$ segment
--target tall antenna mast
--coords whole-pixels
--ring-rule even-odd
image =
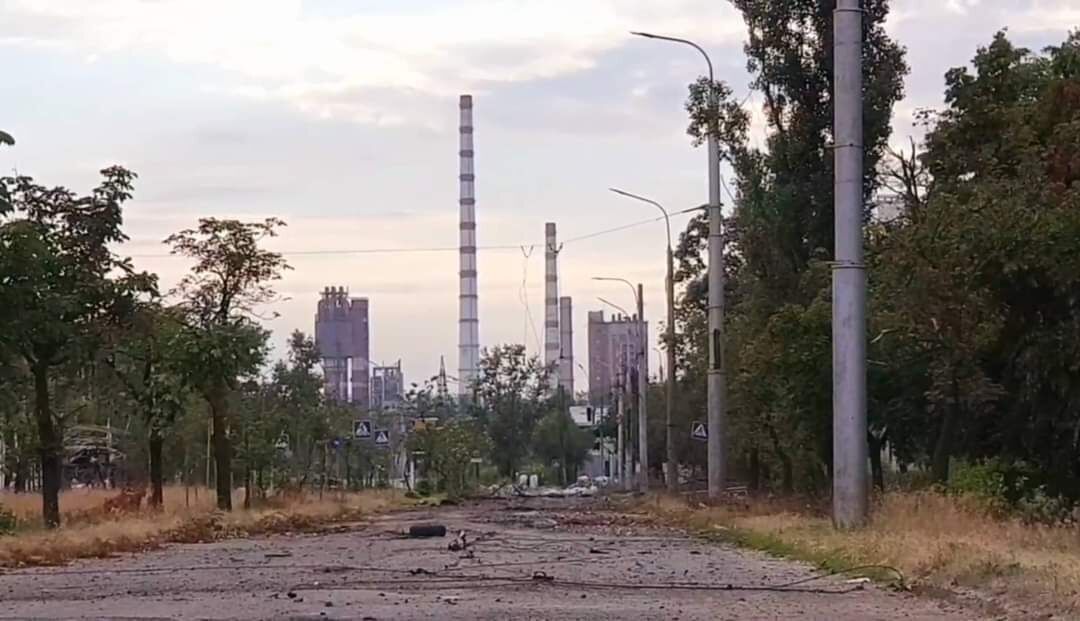
[[[440,364],[437,382],[437,395],[442,401],[448,398],[447,376],[446,373],[444,356],[440,356]]]

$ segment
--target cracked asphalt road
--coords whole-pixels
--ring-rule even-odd
[[[11,570],[0,572],[0,619],[387,619],[676,619],[689,620],[744,619],[972,619],[978,616],[937,600],[890,592],[871,585],[853,585],[838,577],[821,578],[783,589],[771,588],[818,576],[812,567],[698,539],[604,507],[601,501],[562,499],[518,499],[385,515],[324,534],[278,536],[170,546],[166,549],[112,559],[79,562],[66,567]],[[431,522],[445,524],[451,532],[444,538],[410,539],[396,535],[409,525]],[[463,531],[467,544],[463,550],[447,549]]]

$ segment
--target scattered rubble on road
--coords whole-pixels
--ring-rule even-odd
[[[464,504],[460,507],[404,511],[383,515],[343,532],[287,535],[174,546],[167,550],[100,561],[85,561],[70,569],[36,569],[0,574],[6,618],[134,617],[248,619],[285,618],[377,619],[384,621],[431,618],[461,621],[482,618],[595,619],[681,619],[685,621],[755,618],[824,618],[842,621],[870,618],[904,620],[972,619],[973,615],[933,600],[883,591],[871,583],[844,581],[851,576],[823,576],[812,567],[697,539],[648,515],[625,512],[626,508],[602,495],[594,498],[516,497]],[[443,540],[405,535],[415,526],[442,531]],[[112,576],[122,572],[128,578],[116,581]]]
[[[594,480],[587,476],[583,476],[567,487],[549,486],[539,486],[534,479],[527,479],[528,483],[524,483],[520,480],[516,483],[497,484],[488,487],[484,490],[491,496],[500,498],[529,497],[563,498],[568,497],[586,497],[595,495],[608,484],[608,479],[604,477],[599,477]]]

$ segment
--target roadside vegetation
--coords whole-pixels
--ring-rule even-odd
[[[170,543],[196,543],[236,537],[276,533],[316,532],[338,523],[366,519],[380,512],[409,505],[401,493],[389,490],[368,490],[360,492],[311,493],[305,493],[263,502],[256,508],[225,512],[216,509],[217,498],[214,490],[168,486],[164,488],[162,509],[155,511],[146,510],[116,515],[103,512],[102,503],[115,494],[100,490],[74,490],[61,494],[64,528],[44,529],[40,514],[40,499],[27,495],[0,495],[0,499],[17,521],[15,528],[0,538],[0,567],[9,567],[63,564],[81,558],[104,558],[120,553],[152,550]],[[239,501],[243,491],[236,493]]]
[[[892,491],[876,497],[868,527],[846,531],[833,528],[826,501],[789,498],[749,498],[710,507],[681,497],[659,496],[640,501],[639,508],[667,522],[683,525],[703,537],[813,564],[825,571],[840,571],[866,565],[879,566],[845,575],[870,577],[882,583],[938,597],[962,597],[991,611],[1024,610],[1034,617],[1038,611],[1074,615],[1080,605],[1080,540],[1073,525],[1046,525],[1001,515],[979,497],[928,491]],[[886,566],[901,571],[903,580],[894,572]]]
[[[942,107],[898,116],[907,67],[904,48],[889,36],[887,0],[865,2],[864,81],[866,262],[868,269],[868,442],[873,485],[883,493],[890,478],[901,477],[985,497],[996,514],[1061,525],[1080,499],[1080,303],[1080,150],[1076,148],[1080,108],[1080,31],[1038,51],[1016,45],[1008,32],[989,33],[968,64],[945,72]],[[745,45],[755,110],[744,104],[748,94],[719,83],[698,82],[689,87],[690,136],[700,143],[714,126],[733,175],[728,179],[726,349],[728,368],[729,472],[756,494],[828,497],[832,483],[832,377],[830,260],[834,247],[830,3],[734,1],[749,26]],[[706,447],[689,439],[690,423],[703,417],[707,368],[705,220],[700,216],[682,234],[679,245],[677,448],[681,464],[703,474]],[[650,454],[663,455],[663,419],[652,420]],[[722,99],[717,116],[706,105],[711,88]],[[653,387],[654,403],[661,404],[662,388]]]

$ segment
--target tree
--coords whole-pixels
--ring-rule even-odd
[[[131,314],[136,293],[152,289],[152,280],[144,274],[136,274],[130,262],[115,255],[110,247],[127,239],[121,229],[121,205],[131,197],[133,173],[117,166],[102,171],[103,181],[90,195],[81,197],[62,187],[46,188],[23,176],[0,179],[11,202],[0,213],[0,319],[6,327],[0,337],[0,346],[22,357],[33,380],[34,406],[42,474],[43,519],[48,528],[60,525],[59,494],[61,483],[63,418],[50,402],[52,371],[57,366],[86,360],[102,345],[108,325]]]
[[[272,385],[278,405],[282,413],[283,425],[282,432],[289,438],[295,460],[293,471],[298,477],[300,486],[304,485],[309,477],[318,444],[326,440],[331,432],[331,419],[324,396],[322,382],[315,370],[320,361],[320,354],[313,340],[299,331],[294,331],[289,338],[287,363],[279,362],[272,371]]]
[[[920,162],[931,177],[931,190],[923,205],[881,242],[879,292],[897,339],[907,339],[924,358],[925,396],[933,431],[928,449],[934,478],[946,483],[953,455],[977,458],[996,456],[1038,464],[1039,479],[1055,493],[1073,494],[1080,476],[1080,422],[1072,413],[1080,402],[1080,388],[1073,360],[1080,357],[1079,264],[1068,240],[1080,236],[1080,159],[1074,154],[1080,111],[1080,34],[1072,34],[1061,46],[1048,48],[1042,55],[1014,46],[1002,32],[977,52],[971,68],[955,68],[946,74],[946,109],[924,115],[930,128]]]
[[[530,440],[536,424],[545,411],[550,410],[550,379],[552,370],[544,366],[537,357],[527,357],[524,345],[510,344],[484,351],[480,363],[480,373],[473,388],[478,403],[477,416],[487,433],[492,445],[492,459],[504,476],[513,476],[528,453]]]
[[[418,428],[410,437],[406,445],[408,451],[419,453],[424,472],[437,475],[441,487],[451,497],[459,497],[466,489],[466,474],[472,459],[488,451],[491,446],[474,419],[455,418],[444,422],[429,424],[422,422],[418,424]]]
[[[584,461],[593,445],[592,434],[579,428],[573,420],[568,410],[561,408],[551,410],[538,424],[533,434],[533,444],[535,453],[549,463],[559,463],[560,483],[565,486],[576,477],[577,470]]]
[[[724,224],[727,250],[727,341],[724,345],[731,370],[730,405],[733,452],[750,471],[750,479],[757,481],[763,471],[780,472],[781,485],[790,489],[801,481],[814,488],[823,487],[831,453],[831,397],[817,383],[829,381],[819,373],[830,366],[829,348],[820,345],[827,336],[828,284],[819,272],[833,251],[834,216],[832,135],[833,113],[833,0],[732,0],[747,24],[747,67],[753,77],[751,88],[761,96],[767,129],[763,148],[749,138],[749,114],[726,85],[702,79],[691,85],[687,106],[690,117],[689,136],[700,145],[712,127],[717,134],[721,155],[734,168],[734,213]],[[863,1],[864,195],[869,200],[879,187],[878,163],[885,153],[893,105],[903,93],[904,50],[887,36],[884,26],[888,11],[888,0]],[[678,281],[685,283],[678,316],[683,337],[678,349],[691,357],[679,364],[694,381],[688,396],[704,385],[707,286],[701,255],[705,240],[704,220],[694,219],[680,239]],[[720,102],[715,112],[707,105],[713,96]],[[799,342],[785,345],[785,338]]]
[[[183,411],[187,395],[175,356],[175,342],[182,324],[176,310],[162,306],[159,300],[153,299],[138,304],[130,322],[123,325],[105,360],[142,416],[147,430],[151,492],[149,504],[159,509],[163,503],[163,449],[166,432]]]
[[[274,217],[255,223],[203,218],[197,228],[178,232],[164,241],[173,247],[173,253],[193,259],[195,263],[191,272],[181,280],[174,293],[181,298],[178,308],[183,312],[185,327],[178,340],[187,379],[205,398],[210,408],[213,427],[213,442],[217,473],[216,487],[218,508],[231,511],[231,443],[229,437],[229,394],[238,387],[239,379],[256,371],[265,359],[267,333],[254,320],[260,307],[276,299],[272,285],[289,267],[280,254],[260,247],[260,241],[273,236],[284,223]]]
[[[6,482],[17,492],[24,492],[30,475],[31,464],[37,452],[36,437],[34,430],[32,408],[28,407],[32,402],[32,384],[22,359],[0,348],[0,439],[5,449],[5,460],[0,466],[6,475]]]
[[[10,196],[7,185],[0,183],[0,215],[11,210],[10,200]],[[14,139],[6,132],[0,131],[0,145],[5,145],[9,146],[14,145]]]

